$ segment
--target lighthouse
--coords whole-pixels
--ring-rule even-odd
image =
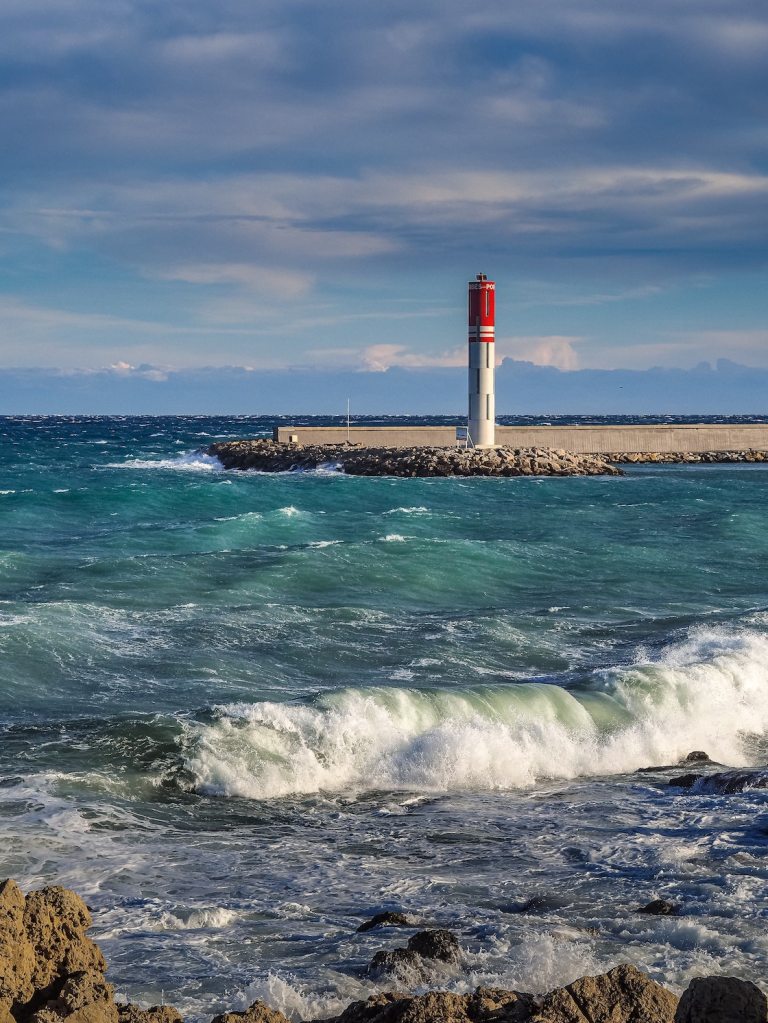
[[[477,274],[475,280],[468,283],[468,338],[469,360],[469,394],[468,433],[475,447],[493,447],[495,442],[495,283],[488,280],[486,274]]]

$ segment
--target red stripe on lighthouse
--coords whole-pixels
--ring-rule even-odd
[[[468,341],[473,342],[491,342],[495,340],[495,282],[486,280],[477,280],[468,283]]]

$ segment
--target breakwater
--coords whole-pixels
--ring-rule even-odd
[[[621,424],[496,426],[496,440],[498,444],[513,448],[551,448],[577,453],[697,453],[759,450],[768,452],[768,424],[754,423],[677,423],[673,424]],[[274,427],[273,440],[284,443],[298,443],[303,445],[351,443],[368,447],[456,446],[456,426],[350,426],[297,426]]]
[[[601,455],[577,454],[561,450],[501,447],[492,449],[475,449],[439,447],[360,447],[342,444],[305,445],[287,444],[261,439],[215,443],[206,452],[215,457],[228,469],[249,469],[270,472],[289,471],[295,469],[315,469],[322,466],[336,467],[349,475],[368,476],[429,477],[484,476],[563,476],[620,475],[621,471]]]

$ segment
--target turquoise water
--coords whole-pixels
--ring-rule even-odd
[[[216,439],[267,432],[266,420],[195,418],[0,419],[0,872],[30,886],[60,881],[86,894],[118,988],[141,1001],[165,997],[197,1017],[260,996],[297,1015],[319,1015],[373,989],[362,968],[388,936],[353,934],[361,919],[380,908],[400,908],[456,929],[468,956],[463,968],[431,980],[461,990],[483,981],[537,991],[628,959],[675,987],[704,970],[765,979],[766,965],[766,792],[756,789],[728,796],[670,789],[668,775],[636,773],[639,768],[674,763],[695,748],[728,765],[764,765],[768,727],[768,469],[733,466],[634,468],[623,478],[427,480],[352,478],[328,472],[270,475],[226,472],[199,451]],[[638,917],[632,910],[657,895],[682,903],[681,917]]]

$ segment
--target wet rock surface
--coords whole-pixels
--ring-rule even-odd
[[[647,915],[664,916],[675,915],[679,913],[679,905],[663,899],[656,899],[637,909],[636,912]]]
[[[458,939],[453,932],[443,929],[422,930],[411,937],[407,946],[377,952],[369,965],[369,972],[375,975],[406,970],[416,974],[425,972],[425,959],[450,964],[457,963],[460,958],[460,947]]]
[[[414,922],[406,915],[398,911],[387,911],[376,914],[357,928],[357,933],[362,933],[380,927],[409,927],[414,926]]]
[[[701,773],[688,773],[672,777],[669,781],[669,786],[691,789],[695,787],[697,792],[704,793],[735,794],[750,789],[763,789],[768,788],[768,769],[762,768],[750,769],[721,771],[707,774]]]
[[[681,997],[673,1023],[764,1023],[768,1018],[768,998],[755,984],[730,977],[695,978]]]
[[[490,449],[475,449],[432,447],[386,448],[359,447],[352,445],[312,445],[286,444],[264,439],[215,443],[206,452],[218,458],[227,469],[248,469],[269,472],[314,469],[324,466],[338,467],[350,476],[446,477],[491,476],[495,477],[621,475],[621,471],[602,455],[574,454],[558,449],[501,447]]]
[[[710,977],[693,980],[681,999],[630,964],[622,964],[602,975],[582,978],[542,996],[502,989],[480,988],[468,994],[437,990],[417,995],[386,990],[353,1003],[327,1023],[737,1023],[768,1023],[768,999],[756,985],[730,977]],[[90,911],[75,893],[55,886],[24,895],[14,881],[0,882],[0,1023],[181,1023],[181,1015],[171,1006],[142,1007],[115,1003],[113,988],[105,979],[106,964],[97,945],[85,934],[91,923]],[[394,963],[406,957],[409,964],[462,968],[458,936],[441,928],[414,933],[407,946],[377,953]],[[211,1023],[289,1023],[285,1015],[258,1000],[246,1010],[220,1013]],[[395,913],[376,917],[408,917]]]

